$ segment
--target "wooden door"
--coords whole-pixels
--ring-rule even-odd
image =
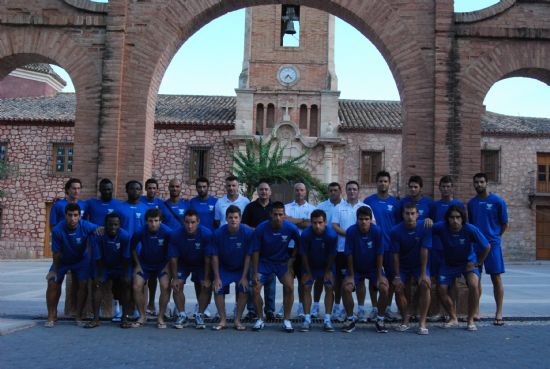
[[[536,256],[537,260],[550,260],[550,206],[537,206],[536,211]]]
[[[49,222],[51,209],[52,209],[53,203],[51,202],[47,202],[45,203],[46,207],[46,216],[44,234],[44,241],[43,245],[44,247],[44,251],[43,253],[44,257],[52,257],[51,248],[51,230]]]

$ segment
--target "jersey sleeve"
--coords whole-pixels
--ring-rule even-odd
[[[300,232],[297,226],[294,226],[292,229],[291,239],[294,240],[294,246],[298,251],[300,248],[300,239],[301,237]]]
[[[508,224],[508,215],[507,206],[504,200],[502,199],[500,199],[499,204],[499,212],[498,217],[499,215],[499,221],[501,225],[504,224]]]
[[[202,230],[203,240],[205,244],[205,249],[204,247],[205,252],[205,256],[209,257],[213,255],[212,253],[214,245],[215,245],[215,234],[206,228],[203,229]]]
[[[167,258],[169,259],[174,257],[178,257],[180,256],[179,247],[177,243],[178,239],[182,238],[182,236],[179,231],[180,230],[175,230],[170,238],[170,242],[168,243],[168,247]]]
[[[479,229],[475,226],[474,225],[470,225],[470,227],[471,233],[475,243],[476,247],[477,250],[481,250],[490,247],[490,243],[489,242]]]
[[[222,218],[223,220],[223,214],[220,213],[222,212],[221,210],[220,201],[217,201],[214,208],[214,220],[217,221],[221,221]]]
[[[390,234],[390,240],[389,251],[393,253],[399,253],[400,251],[400,242],[398,229],[395,227],[391,229]]]
[[[376,246],[377,255],[383,255],[386,250],[383,239],[382,234],[382,232],[380,228],[376,228],[376,231],[375,231],[373,236],[374,240],[373,240]]]
[[[139,230],[132,235],[130,249],[133,250],[137,249],[137,245],[140,243],[141,239],[141,230]]]
[[[330,251],[329,254],[331,256],[336,256],[337,254],[338,234],[337,236],[336,232],[332,231],[330,236],[328,239],[328,246]]]
[[[264,228],[264,227],[260,225],[260,226],[255,229],[252,237],[251,248],[251,254],[255,252],[259,252],[261,248],[262,233]]]
[[[100,241],[100,236],[94,235],[90,238],[90,246],[92,254],[93,260],[99,260],[103,258],[102,251]]]
[[[432,229],[430,228],[431,229],[424,228],[424,226],[422,224],[423,234],[422,240],[421,247],[428,249],[431,249],[432,247]]]
[[[301,234],[300,238],[299,249],[298,247],[299,254],[303,256],[308,254],[309,250],[310,243],[309,241],[310,237],[309,236],[309,232],[305,231]]]
[[[120,239],[123,252],[123,258],[128,259],[132,258],[131,257],[130,248],[131,239],[130,234],[123,229],[120,229],[119,234]]]
[[[52,241],[51,245],[52,253],[55,253],[62,252],[63,248],[63,238],[60,230],[55,228],[52,232]]]

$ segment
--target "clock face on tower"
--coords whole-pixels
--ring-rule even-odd
[[[278,74],[277,72],[277,77],[280,83],[284,86],[289,86],[293,85],[298,82],[299,76],[298,70],[294,66],[290,65],[284,65],[279,68]]]

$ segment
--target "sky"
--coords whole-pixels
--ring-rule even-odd
[[[174,57],[165,74],[159,90],[160,94],[235,95],[234,89],[238,86],[238,77],[242,69],[244,42],[244,8],[227,14],[214,20],[198,31],[184,43]],[[335,62],[341,99],[387,100],[400,100],[395,81],[385,60],[372,43],[354,28],[337,17],[335,37]],[[534,79],[522,78],[510,78],[498,82],[490,89],[484,101],[487,110],[504,114],[550,118],[550,87]],[[497,0],[455,0],[455,11],[473,11],[495,4]],[[55,67],[56,71],[69,83],[64,91],[73,92],[74,88],[63,68]],[[220,55],[225,57],[220,63]]]

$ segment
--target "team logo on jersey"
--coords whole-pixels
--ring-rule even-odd
[[[241,248],[242,247],[242,243],[241,242],[237,242],[236,244],[236,248]]]
[[[486,206],[487,211],[488,210],[492,210],[493,204],[487,203]]]
[[[201,243],[199,242],[197,242],[193,245],[195,245],[195,249],[198,250],[201,248]]]
[[[179,214],[182,215],[183,215],[185,211],[183,210],[185,209],[179,209]]]
[[[281,236],[283,241],[286,242],[288,237],[287,235],[283,235]]]
[[[214,205],[208,205],[209,211],[213,211],[214,207]]]
[[[135,213],[137,219],[141,219],[141,215],[143,214],[139,213]]]
[[[110,214],[115,210],[113,209],[107,209],[109,215]]]
[[[459,243],[462,245],[466,244],[465,243],[465,239],[459,239]]]
[[[158,242],[159,246],[163,246],[164,244],[164,239],[159,239]]]
[[[389,204],[387,206],[387,210],[391,212],[392,210],[393,212],[393,205]]]
[[[373,242],[372,241],[368,241],[367,244],[367,245],[370,250],[373,246]]]
[[[82,218],[84,215],[84,210],[81,210],[80,215]]]
[[[81,242],[81,238],[80,237],[76,237],[78,238],[75,238],[75,242],[78,244],[82,243]]]
[[[422,216],[424,212],[424,210],[419,210],[419,215]]]
[[[116,243],[115,246],[116,250],[119,250],[120,248],[120,243]]]

